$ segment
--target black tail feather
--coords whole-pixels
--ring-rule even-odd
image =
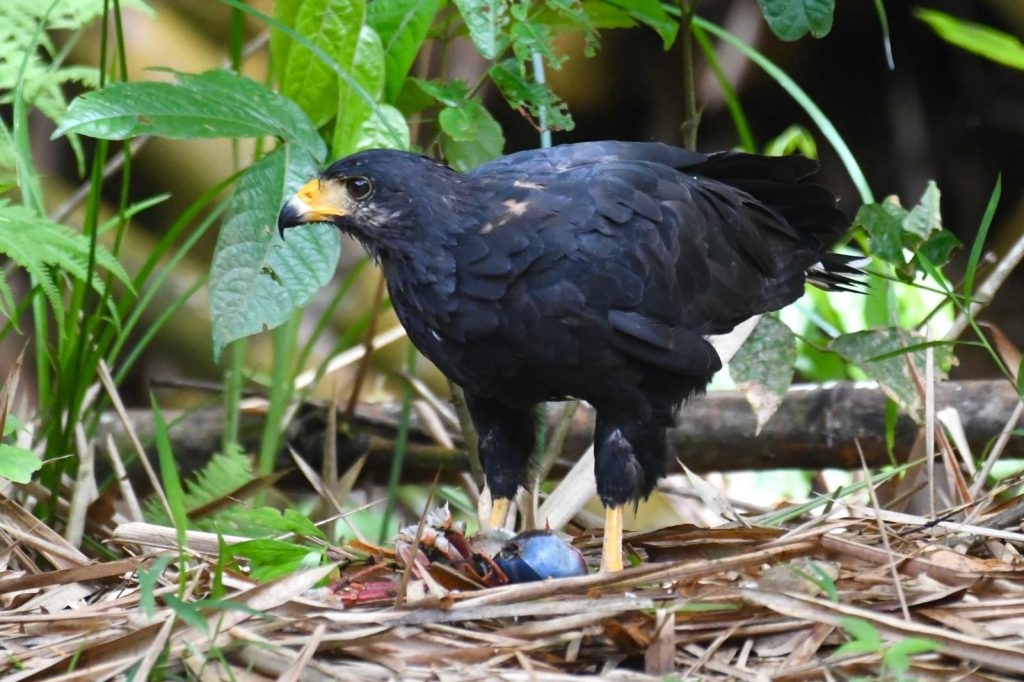
[[[805,271],[806,280],[815,286],[829,291],[846,291],[863,293],[865,289],[863,265],[867,262],[864,257],[827,252],[828,248],[850,228],[850,220],[837,208],[838,200],[831,191],[811,180],[818,168],[817,162],[799,155],[775,157],[733,152],[710,154],[706,159],[686,169],[715,179],[748,194],[770,211],[784,219],[785,223],[799,234],[806,250],[807,262],[816,259]]]
[[[859,255],[852,255],[829,252],[824,254],[819,262],[806,269],[806,277],[808,282],[815,286],[828,291],[844,291],[856,293],[866,293],[866,286],[864,279],[866,273],[863,267],[869,261],[867,257]]]

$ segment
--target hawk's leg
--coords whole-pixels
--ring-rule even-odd
[[[466,403],[479,438],[479,450],[481,461],[492,500],[491,528],[503,525],[512,499],[516,496],[519,487],[526,484],[530,460],[535,440],[535,408],[518,408],[494,401],[476,397],[466,393]]]
[[[598,494],[606,509],[606,518],[601,567],[602,571],[613,571],[622,569],[622,523],[623,509],[626,503],[636,503],[650,494],[659,478],[664,475],[667,451],[665,427],[657,420],[640,421],[605,415],[599,411],[595,431],[595,475]]]

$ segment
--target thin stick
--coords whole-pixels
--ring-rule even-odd
[[[1014,427],[1024,414],[1024,401],[1019,401],[1007,422],[1006,427],[1001,431],[982,468],[978,473],[970,489],[972,497],[976,497],[983,488],[992,469],[1000,457],[1014,431]]]
[[[322,377],[318,375],[318,369],[308,370],[300,374],[294,381],[294,390],[301,390],[307,388],[315,381],[352,364],[365,357],[368,349],[365,345],[359,345],[348,349],[333,357],[323,368]],[[380,333],[372,341],[369,350],[375,351],[404,337],[406,331],[399,325]]]
[[[127,508],[127,514],[131,521],[142,522],[144,518],[140,505],[118,449],[111,434],[108,433],[106,437],[107,453],[112,465],[121,494]]]
[[[935,407],[934,384],[935,380],[934,365],[934,353],[932,347],[928,347],[925,354],[926,362],[924,389],[925,417],[925,455],[927,459],[929,512],[931,520],[936,518],[936,494],[934,473],[935,467]]]
[[[888,537],[888,533],[881,517],[881,509],[874,486],[871,482],[870,475],[859,441],[854,439],[861,459],[862,470],[865,476],[870,499],[875,512],[876,520],[883,545],[888,558],[889,566],[903,616],[907,622],[912,621],[902,584]]]
[[[97,369],[98,377],[106,390],[132,444],[136,451],[139,460],[168,518],[174,518],[167,498],[160,483],[159,479],[151,465],[149,459],[128,415],[104,360],[100,359]]]
[[[429,491],[418,525],[411,551],[411,556],[401,575],[399,586],[395,597],[394,608],[399,610],[405,601],[408,584],[416,561],[416,555],[423,537],[427,519],[434,497],[441,472],[438,470],[434,482]]]

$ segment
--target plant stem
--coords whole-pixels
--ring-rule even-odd
[[[681,8],[682,14],[680,24],[684,87],[684,119],[682,127],[684,145],[687,149],[695,150],[697,143],[697,135],[700,118],[700,113],[697,107],[696,86],[693,64],[693,40],[691,30],[692,19],[696,10],[697,0],[681,0]]]

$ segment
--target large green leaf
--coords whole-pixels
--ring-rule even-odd
[[[795,41],[808,33],[817,38],[821,38],[828,34],[832,26],[836,0],[757,0],[765,19],[776,36],[785,41]]]
[[[348,83],[341,83],[338,102],[338,115],[335,125],[332,148],[332,156],[336,157],[345,156],[361,149],[359,145],[361,129],[370,117],[375,115],[370,103]],[[380,99],[384,88],[385,72],[383,47],[379,35],[371,28],[365,25],[360,32],[357,48],[353,59],[350,73],[353,79],[375,101]]]
[[[276,230],[277,215],[286,198],[317,173],[316,160],[299,147],[285,145],[265,157],[248,169],[239,182],[231,200],[230,213],[222,228],[212,263],[210,282],[210,299],[215,357],[231,341],[279,325],[289,319],[296,309],[306,304],[333,275],[340,253],[339,233],[332,225],[316,224],[289,231],[287,240],[282,242]]]
[[[350,72],[366,11],[366,0],[302,0],[295,13],[293,28],[332,59],[342,69]],[[278,48],[284,59],[278,70],[281,90],[304,110],[317,127],[327,122],[337,111],[339,78],[333,67],[303,45],[293,44],[285,49]]]
[[[409,126],[403,114],[392,105],[380,104],[376,112],[361,122],[353,134],[351,145],[352,151],[383,147],[401,149],[409,149],[411,143]]]
[[[892,327],[855,332],[838,337],[829,344],[830,349],[857,365],[870,378],[878,382],[885,393],[918,422],[923,421],[923,403],[907,360],[911,359],[919,376],[923,378],[926,373],[926,353],[920,346],[925,340],[922,336],[905,329]],[[934,351],[935,377],[940,380],[946,376],[945,368],[954,362],[950,346],[936,345]],[[899,351],[908,348],[912,349],[905,353]]]
[[[985,25],[969,22],[935,10],[927,9],[918,9],[915,13],[919,18],[929,24],[936,33],[944,40],[963,49],[1001,64],[1014,68],[1024,70],[1024,44],[1016,37]]]
[[[478,100],[470,100],[460,107],[446,107],[439,113],[439,122],[444,133],[442,140],[442,149],[447,160],[452,166],[461,171],[468,170],[497,157],[502,153],[505,141],[501,127]]]
[[[440,9],[442,0],[374,0],[368,7],[367,23],[376,30],[382,41],[385,58],[386,84],[385,101],[394,104],[412,65],[428,33],[434,17]]]
[[[120,139],[147,134],[174,138],[256,137],[270,135],[295,143],[320,161],[326,154],[326,147],[307,117],[296,104],[251,79],[226,70],[213,70],[198,74],[175,73],[179,83],[152,82],[114,83],[100,90],[82,95],[72,102],[65,117],[52,136],[56,137],[73,132],[104,139]]]
[[[464,20],[471,39],[482,57],[490,60],[498,58],[508,45],[508,35],[506,29],[509,21],[507,0],[454,0]]]
[[[729,372],[738,389],[743,393],[754,411],[757,420],[756,433],[760,431],[781,404],[792,381],[797,354],[797,338],[787,325],[775,318],[767,315],[761,318],[752,333],[729,362]]]
[[[288,61],[288,55],[294,42],[292,38],[281,30],[273,29],[270,35],[270,50],[275,76],[279,82],[283,79],[285,67]],[[297,15],[305,0],[276,0],[273,7],[272,19],[289,28],[295,28]]]

